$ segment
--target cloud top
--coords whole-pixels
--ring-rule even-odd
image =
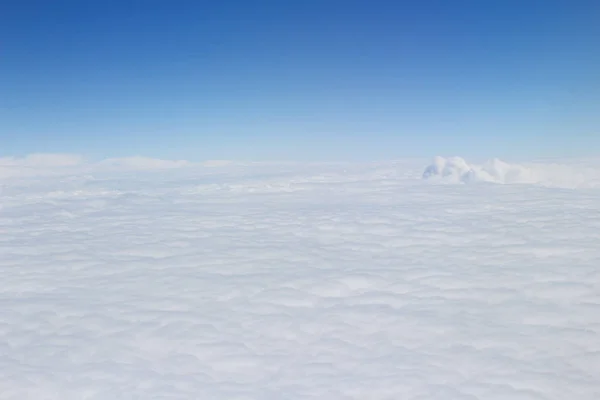
[[[469,163],[461,157],[452,157],[446,158],[437,156],[422,174],[423,179],[428,179],[450,183],[465,183],[484,182],[502,184],[536,184],[546,186],[570,188],[589,187],[597,187],[600,183],[600,171],[594,168],[559,164],[515,164],[507,163],[498,159],[492,159],[480,165]]]

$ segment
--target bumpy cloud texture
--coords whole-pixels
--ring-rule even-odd
[[[50,163],[70,171],[70,175],[13,178],[0,181],[0,398],[17,400],[212,399],[358,399],[495,399],[598,400],[600,391],[600,245],[600,189],[566,190],[531,185],[439,185],[421,180],[422,162],[351,164],[256,164],[215,167],[156,168],[173,165],[150,162],[70,165],[56,159]],[[485,172],[463,162],[438,160],[433,175],[506,182],[512,180],[514,168],[497,163]]]

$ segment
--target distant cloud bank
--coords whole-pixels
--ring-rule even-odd
[[[497,159],[490,160],[480,165],[469,163],[460,157],[452,157],[446,158],[437,156],[425,170],[422,177],[426,179],[449,183],[464,183],[485,182],[501,184],[537,184],[547,186],[571,188],[600,186],[600,170],[591,167],[575,166],[559,164],[510,164]]]
[[[457,184],[487,183],[502,184],[529,184],[561,188],[585,188],[600,187],[600,162],[587,160],[570,161],[565,163],[538,163],[516,164],[493,159],[481,164],[473,164],[460,157],[436,157],[421,175],[419,164],[413,166],[417,168],[410,175],[410,179],[422,178],[431,182]],[[218,168],[235,167],[252,168],[269,165],[269,169],[286,166],[285,171],[299,171],[312,168],[309,164],[295,163],[291,166],[284,163],[243,163],[226,160],[208,160],[201,162],[193,162],[185,160],[169,160],[138,156],[105,159],[101,161],[90,161],[79,155],[71,154],[33,154],[22,157],[0,157],[0,179],[4,180],[25,178],[79,176],[87,174],[141,171],[175,170],[185,168]],[[384,169],[397,168],[394,162],[375,163]],[[352,168],[360,169],[368,166],[356,163]]]
[[[24,157],[0,157],[0,167],[61,167],[72,166],[80,164],[84,161],[82,156],[70,154],[31,154]]]
[[[99,164],[103,166],[107,166],[131,169],[165,169],[178,168],[193,165],[189,162],[184,160],[167,160],[136,156],[135,156],[134,157],[118,158],[114,158],[103,160]]]
[[[99,171],[108,170],[112,171],[119,170],[151,170],[181,168],[198,164],[183,160],[167,160],[138,156],[106,159],[98,162],[94,162],[86,161],[82,156],[74,154],[32,154],[22,157],[0,157],[0,179],[22,178],[40,176],[52,176],[70,174],[76,174],[82,172]],[[223,161],[218,164],[210,164],[214,166],[219,165],[226,165]]]

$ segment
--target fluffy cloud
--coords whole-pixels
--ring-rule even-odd
[[[467,163],[463,158],[457,157],[444,158],[436,157],[432,163],[424,170],[423,179],[436,179],[441,181],[458,183],[487,182],[503,184],[534,184],[570,188],[597,186],[600,181],[600,173],[598,169],[556,164],[530,164],[524,165],[507,163],[497,159],[493,159],[481,165]]]

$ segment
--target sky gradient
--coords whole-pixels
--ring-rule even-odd
[[[195,160],[215,159],[372,160],[445,155],[516,158],[548,156],[600,155],[600,1],[465,1],[335,1],[331,0],[275,1],[22,1],[0,2],[0,156],[45,152],[68,152],[98,158],[134,155]]]

